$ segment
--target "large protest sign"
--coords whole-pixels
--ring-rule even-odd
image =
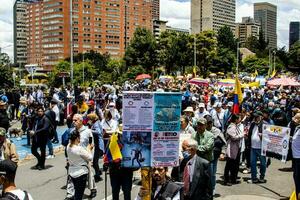
[[[281,160],[284,162],[286,161],[288,152],[289,146],[290,128],[272,125],[263,125],[262,144],[261,154],[263,155],[267,155],[268,153],[273,154],[275,154],[281,156]]]
[[[180,122],[181,106],[181,93],[161,93],[139,92],[125,92],[123,95],[123,144],[124,144],[122,152],[123,156],[123,166],[128,167],[166,166],[174,166],[178,165],[178,158]]]

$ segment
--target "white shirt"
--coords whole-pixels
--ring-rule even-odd
[[[9,193],[13,193],[15,195],[20,199],[24,199],[25,197],[25,192],[24,191],[19,189],[17,189],[9,191]],[[32,196],[27,192],[28,196],[28,198],[29,200],[33,200]]]
[[[108,121],[105,119],[104,119],[101,121],[103,129],[110,132],[116,132],[118,128],[118,123],[117,121],[112,119]]]
[[[80,146],[84,147],[85,149],[89,143],[89,138],[92,137],[93,137],[91,129],[88,128],[84,126],[82,127],[78,130],[80,134]]]
[[[217,113],[216,110],[213,110],[211,113],[213,120],[213,125],[218,128],[222,129],[223,128],[224,116],[224,110],[222,109],[220,113]]]
[[[68,171],[70,176],[74,178],[77,178],[85,174],[88,174],[88,167],[87,165],[90,160],[91,162],[93,158],[92,153],[88,152],[85,148],[79,145],[73,145],[71,148],[70,143],[67,147],[67,152],[69,164],[69,169]]]
[[[258,128],[258,127],[256,124],[253,129],[253,132],[251,138],[251,148],[257,149],[261,149],[261,144],[262,142],[260,136],[263,133],[259,133]]]
[[[202,118],[207,115],[210,115],[209,112],[204,109],[204,111],[202,113],[198,110],[195,111],[195,116],[198,118]]]
[[[292,150],[293,158],[295,158],[300,159],[300,126],[297,126],[292,140]]]
[[[60,114],[59,109],[57,105],[54,105],[53,109],[52,107],[52,111],[54,111],[56,116],[55,119],[55,121],[59,122],[60,120]]]

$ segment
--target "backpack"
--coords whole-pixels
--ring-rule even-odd
[[[66,147],[69,143],[70,136],[73,131],[76,129],[74,128],[70,128],[66,130],[61,137],[61,144]]]
[[[9,192],[4,193],[4,196],[0,199],[5,200],[29,200],[29,197],[27,191],[23,190],[25,191],[23,191],[25,195],[24,199],[20,199],[18,196],[13,193]]]

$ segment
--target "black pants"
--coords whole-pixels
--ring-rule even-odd
[[[59,122],[57,121],[55,121],[54,130],[55,130],[54,135],[54,137],[53,141],[59,142],[58,138],[57,127]]]
[[[293,176],[295,184],[296,192],[297,195],[300,195],[300,158],[295,158],[292,160],[293,164],[292,162],[293,170]]]
[[[102,150],[99,149],[99,147],[95,147],[94,155],[93,160],[93,167],[95,171],[95,176],[100,176],[102,175],[102,171],[100,169],[99,164],[99,160],[100,158],[103,154]]]
[[[235,159],[227,158],[224,173],[224,181],[227,182],[236,183],[238,173],[239,169],[240,153],[240,151]]]
[[[43,168],[45,167],[46,148],[47,140],[47,136],[45,135],[46,136],[41,136],[36,138],[36,136],[33,138],[32,143],[31,150],[32,154],[36,157],[38,161],[38,165]],[[41,153],[39,155],[38,149],[39,148]]]
[[[75,191],[74,200],[82,200],[84,193],[84,192],[86,185],[88,175],[86,174],[81,176],[77,178],[75,178],[71,177],[72,181],[73,182]]]
[[[111,183],[113,200],[119,200],[119,195],[120,189],[122,186],[122,190],[124,195],[124,200],[131,200],[131,196],[132,182],[133,173],[132,169],[126,168],[121,168],[118,170],[110,170],[110,179]]]

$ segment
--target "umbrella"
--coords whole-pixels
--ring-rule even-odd
[[[174,79],[173,76],[166,75],[164,76],[160,76],[159,79],[161,82],[166,82],[167,80],[167,82]]]
[[[209,80],[200,78],[194,78],[189,81],[190,84],[194,84],[200,86],[208,86],[209,84]]]
[[[139,75],[134,79],[137,80],[150,79],[152,77],[148,74],[141,74]]]
[[[267,84],[269,86],[290,86],[299,87],[300,85],[299,81],[298,83],[295,79],[284,77],[286,78],[279,78],[268,81]]]
[[[235,84],[235,80],[233,79],[222,79],[218,81],[218,85],[230,87],[233,87]]]

